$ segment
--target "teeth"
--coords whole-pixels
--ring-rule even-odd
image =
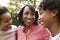
[[[31,22],[31,20],[27,20],[27,22]]]
[[[40,23],[43,24],[43,22]]]

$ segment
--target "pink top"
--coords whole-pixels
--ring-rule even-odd
[[[40,25],[32,25],[28,31],[29,32],[25,33],[23,32],[24,28],[24,26],[20,26],[20,27],[17,32],[17,40],[49,40],[50,33],[49,33],[47,29],[44,28]]]

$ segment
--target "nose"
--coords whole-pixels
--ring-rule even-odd
[[[41,23],[41,19],[39,17],[38,22]]]
[[[39,19],[40,21],[43,17],[43,15],[39,15]]]
[[[42,19],[41,14],[39,17],[39,23],[41,23]]]
[[[9,20],[9,25],[12,25],[12,20]]]
[[[30,19],[32,17],[29,13],[28,18]]]

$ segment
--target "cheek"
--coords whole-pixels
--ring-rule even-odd
[[[40,18],[42,21],[45,20],[45,14],[41,14],[43,15],[40,15]]]
[[[36,17],[34,16],[31,18],[32,22],[33,23],[36,19]]]
[[[43,16],[43,20],[46,24],[49,20],[49,17],[46,15]]]
[[[27,16],[22,16],[22,21],[25,21],[26,17]]]
[[[37,18],[34,16],[33,15],[32,20],[35,20]]]
[[[50,19],[47,15],[44,19],[46,19],[44,21],[45,27],[47,27],[48,28],[50,24]]]
[[[46,13],[45,13],[41,15],[42,20],[46,21],[46,23],[49,19],[49,15]]]
[[[0,26],[2,27],[0,28],[5,28],[5,24],[3,23],[2,22]]]
[[[41,25],[42,23],[43,27],[46,27],[47,21],[48,20],[46,15],[45,14],[41,14],[43,15],[40,15],[40,20],[42,21]]]
[[[7,26],[7,23],[2,23],[1,25],[2,27]]]

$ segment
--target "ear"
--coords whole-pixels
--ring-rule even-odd
[[[54,9],[52,15],[55,16],[57,15],[58,11],[56,8],[55,11]]]

